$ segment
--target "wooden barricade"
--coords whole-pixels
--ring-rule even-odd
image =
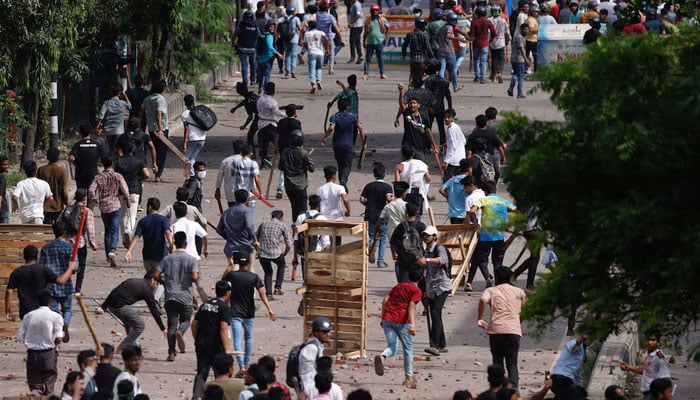
[[[475,225],[467,224],[453,224],[449,225],[437,225],[438,235],[438,242],[446,248],[452,254],[452,269],[451,273],[452,281],[452,285],[451,296],[454,296],[470,266],[470,261],[478,241],[478,230]]]
[[[367,223],[321,221],[308,219],[305,223],[295,228],[296,232],[305,232],[306,250],[306,274],[304,286],[296,291],[304,294],[304,320],[303,339],[310,337],[313,320],[321,316],[327,317],[333,325],[331,342],[325,346],[325,354],[330,355],[341,353],[349,358],[366,357],[366,300],[368,248]],[[315,235],[330,235],[331,246],[323,252],[308,252],[308,238]],[[342,237],[343,245],[336,246],[335,237]]]
[[[5,305],[5,296],[7,285],[11,272],[16,268],[24,263],[23,254],[24,247],[28,245],[33,245],[40,249],[45,244],[55,239],[51,225],[13,224],[0,224],[0,268],[0,308],[4,315]],[[9,321],[3,316],[0,320],[0,338],[9,338],[15,336],[19,325],[19,305],[16,293],[11,300],[13,313],[16,315],[16,321]]]

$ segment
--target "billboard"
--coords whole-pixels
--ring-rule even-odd
[[[587,24],[545,24],[539,26],[538,37],[538,65],[545,65],[556,62],[564,61],[568,59],[578,57],[584,53],[586,47],[583,43],[583,39],[585,32],[591,27]],[[602,25],[601,32],[605,32],[605,24]]]

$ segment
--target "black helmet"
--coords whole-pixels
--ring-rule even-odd
[[[483,6],[480,6],[476,8],[476,16],[479,17],[485,17],[487,13],[486,10],[487,9]]]
[[[415,21],[415,29],[417,29],[423,31],[425,30],[426,26],[426,20],[422,18],[416,18]]]
[[[290,132],[290,142],[292,146],[302,146],[304,143],[304,136],[303,132],[299,129],[295,129]]]
[[[596,29],[600,29],[601,27],[601,21],[599,17],[593,17],[589,20],[589,24],[592,28]]]
[[[249,10],[246,10],[243,14],[243,21],[248,22],[253,22],[255,18],[255,16],[253,12]]]
[[[329,319],[325,317],[318,317],[313,321],[312,326],[312,331],[321,331],[328,332],[332,330],[332,325]]]

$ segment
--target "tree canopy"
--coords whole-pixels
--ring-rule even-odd
[[[681,334],[700,314],[700,268],[695,264],[700,257],[700,214],[692,206],[700,190],[700,79],[700,27],[684,27],[678,35],[662,36],[652,34],[602,37],[578,59],[556,64],[542,71],[539,89],[550,93],[552,102],[564,113],[565,123],[533,121],[520,114],[511,114],[501,126],[502,133],[513,141],[509,148],[509,165],[503,176],[520,209],[536,208],[540,224],[553,238],[559,261],[529,298],[524,313],[542,330],[559,315],[568,313],[568,306],[578,307],[580,327],[600,337],[619,330],[627,320],[636,320],[642,331],[652,329],[664,334]]]

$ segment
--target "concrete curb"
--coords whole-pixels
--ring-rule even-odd
[[[593,371],[588,383],[587,390],[589,394],[589,399],[594,400],[604,400],[604,390],[610,385],[618,385],[624,387],[627,376],[628,375],[617,367],[621,361],[632,364],[634,364],[639,347],[639,342],[637,332],[637,324],[633,322],[629,322],[623,327],[622,331],[619,335],[609,336],[604,343],[599,353],[593,369]]]

